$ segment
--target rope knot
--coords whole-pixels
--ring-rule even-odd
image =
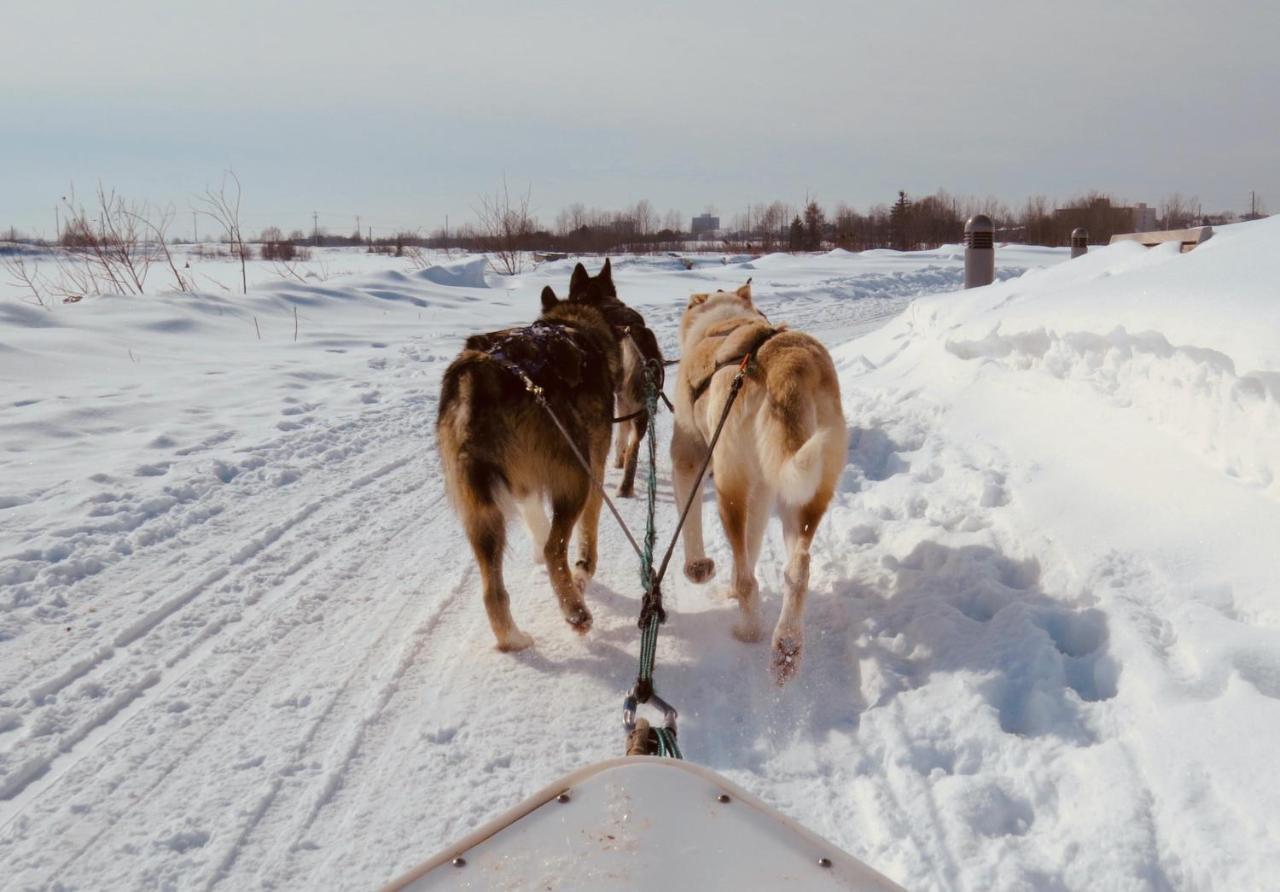
[[[667,618],[659,582],[655,579],[643,598],[638,624],[639,628],[644,629],[648,628],[656,615],[658,624],[664,624]]]

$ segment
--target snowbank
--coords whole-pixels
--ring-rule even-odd
[[[1280,275],[1280,220],[1227,228],[1190,255],[1120,244],[986,289],[918,299],[898,320],[840,349],[850,421],[858,425],[853,468],[833,528],[869,558],[846,592],[878,605],[858,610],[864,689],[870,702],[893,708],[863,712],[858,737],[890,740],[883,757],[918,777],[938,836],[918,835],[895,876],[911,888],[962,884],[1003,888],[1264,888],[1280,866],[1275,819],[1280,783],[1268,745],[1280,723],[1280,604],[1275,597],[1280,535],[1280,393],[1275,389],[1280,312],[1271,285]]]
[[[431,283],[452,287],[484,288],[488,287],[485,276],[489,261],[484,255],[449,263],[434,264],[418,272],[416,277]]]

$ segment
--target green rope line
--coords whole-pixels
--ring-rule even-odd
[[[655,664],[658,630],[665,617],[661,599],[660,585],[675,549],[679,535],[695,501],[700,497],[701,485],[731,409],[754,360],[754,350],[742,358],[700,468],[694,480],[694,486],[684,504],[675,532],[655,574],[653,556],[656,533],[655,523],[657,462],[656,457],[656,424],[658,389],[654,367],[645,365],[645,411],[649,417],[648,440],[647,520],[643,548],[635,548],[641,557],[641,578],[645,593],[639,621],[642,632],[637,683],[624,702],[624,717],[628,731],[632,731],[636,704],[655,699],[663,708],[672,727],[655,728],[648,726],[659,756],[682,759],[675,732],[675,711],[655,693],[652,678]]]
[[[646,526],[643,541],[641,572],[641,582],[647,597],[651,594],[654,583],[653,553],[656,542],[657,466],[656,451],[657,390],[652,368],[645,366],[645,407],[648,417],[648,424],[646,433],[648,454]],[[655,610],[645,625],[641,639],[639,680],[651,683],[655,660],[658,631],[660,619]]]
[[[656,737],[659,747],[659,756],[671,758],[683,759],[683,757],[676,740],[676,736],[673,732],[666,728],[654,728],[653,731]]]
[[[645,364],[645,409],[648,419],[646,434],[649,464],[647,479],[647,514],[644,538],[641,571],[641,579],[645,592],[649,592],[653,581],[653,554],[656,541],[656,531],[655,518],[657,495],[656,425],[658,408],[657,399],[657,388],[652,368]]]
[[[657,580],[654,570],[653,558],[656,541],[657,469],[657,435],[658,389],[653,368],[645,364],[645,409],[648,418],[647,437],[648,462],[647,485],[647,512],[641,562],[641,579],[647,605],[657,595]],[[649,611],[647,622],[643,621],[637,681],[637,690],[653,691],[652,678],[656,660],[656,652],[659,628],[663,618],[661,608]],[[658,753],[662,757],[683,759],[674,729],[654,727],[653,731]]]
[[[640,658],[639,679],[651,682],[655,661],[659,622],[656,612],[651,618],[649,623],[645,628],[642,634],[640,650]]]

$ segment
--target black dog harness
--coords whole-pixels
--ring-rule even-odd
[[[469,337],[466,343],[466,348],[482,352],[521,378],[527,378],[537,385],[546,387],[559,378],[556,367],[576,366],[580,382],[585,375],[588,358],[587,350],[574,338],[572,327],[566,324],[537,321],[529,326]]]

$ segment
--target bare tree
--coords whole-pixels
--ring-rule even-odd
[[[1195,218],[1195,212],[1198,202],[1194,197],[1188,198],[1176,192],[1165,197],[1161,202],[1159,212],[1163,226],[1167,229],[1181,229],[1193,224]]]
[[[1049,200],[1044,194],[1027,197],[1021,216],[1020,224],[1022,228],[1024,241],[1029,244],[1046,245],[1054,245],[1059,242]]]
[[[562,236],[568,236],[587,225],[588,212],[585,206],[579,201],[571,204],[557,215],[556,225],[557,233]]]
[[[803,218],[804,226],[804,236],[803,241],[804,249],[810,251],[821,250],[826,224],[825,213],[814,199],[806,205]]]
[[[535,227],[529,211],[531,188],[513,199],[509,191],[507,180],[504,174],[500,188],[491,196],[481,196],[481,206],[477,211],[481,231],[485,238],[486,245],[494,258],[494,267],[497,272],[513,275],[523,271],[528,240]]]
[[[222,230],[224,238],[240,261],[242,277],[242,292],[247,294],[247,282],[246,261],[250,251],[244,241],[240,221],[240,208],[242,193],[241,184],[233,169],[228,169],[224,174],[218,190],[207,188],[204,194],[196,199],[198,206],[197,211],[215,222]]]

